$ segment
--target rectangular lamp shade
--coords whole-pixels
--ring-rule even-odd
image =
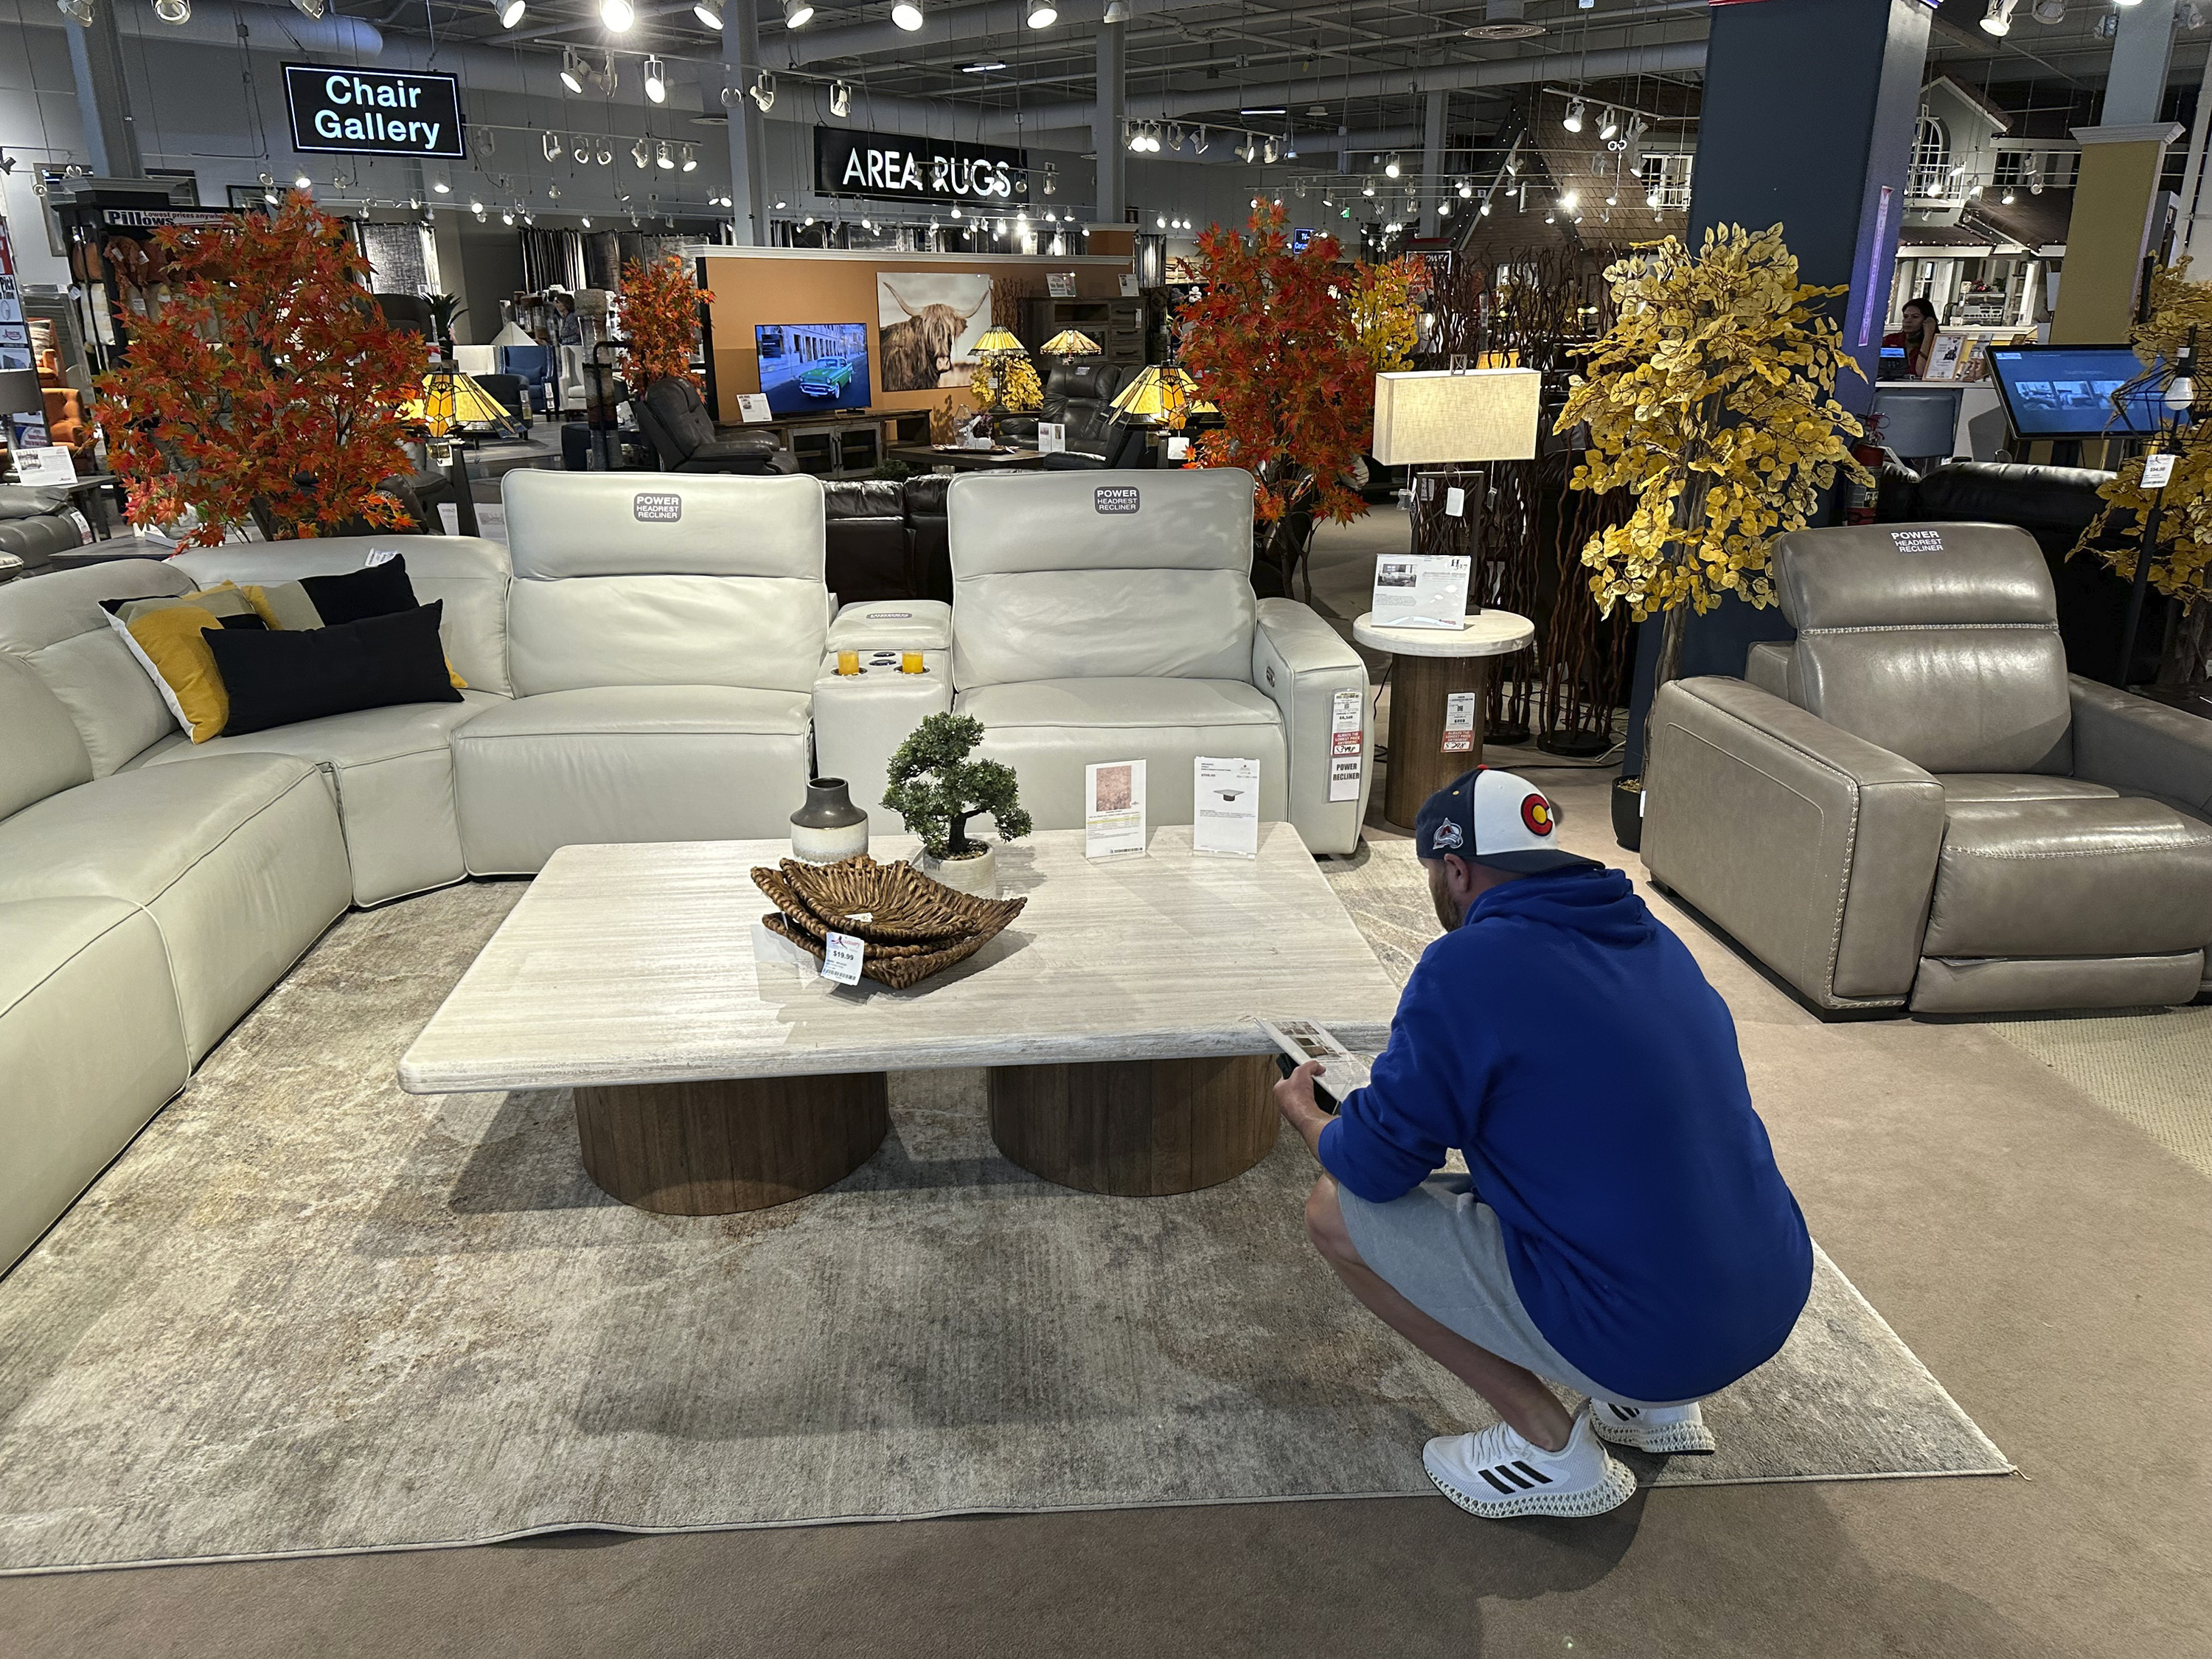
[[[1372,454],[1378,462],[1391,465],[1531,459],[1534,456],[1540,405],[1541,374],[1532,368],[1497,368],[1454,374],[1449,371],[1383,372],[1376,376]]]

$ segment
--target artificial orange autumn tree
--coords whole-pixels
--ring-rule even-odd
[[[128,487],[127,516],[136,524],[166,524],[195,511],[199,520],[185,544],[213,546],[251,521],[268,540],[313,537],[359,523],[394,526],[410,522],[400,502],[379,490],[382,481],[410,470],[400,407],[418,395],[426,365],[425,342],[386,324],[368,289],[370,267],[341,225],[295,191],[274,215],[251,214],[206,228],[156,233],[173,268],[168,300],[131,334],[125,363],[96,381],[97,417],[107,441],[110,465]]]
[[[623,331],[627,341],[623,361],[623,377],[633,396],[641,396],[653,381],[669,377],[696,379],[689,361],[700,331],[700,307],[714,298],[713,294],[699,288],[681,258],[671,254],[648,264],[634,259],[626,264],[617,293]]]
[[[1198,264],[1203,295],[1188,311],[1182,361],[1197,379],[1200,397],[1218,407],[1224,424],[1200,436],[1195,447],[1198,465],[1243,467],[1256,479],[1255,515],[1267,528],[1263,552],[1280,560],[1291,524],[1301,515],[1346,523],[1366,512],[1366,503],[1350,483],[1371,432],[1375,368],[1396,355],[1386,313],[1415,292],[1413,270],[1395,271],[1381,284],[1344,272],[1334,239],[1318,235],[1300,252],[1291,252],[1283,208],[1268,203],[1254,210],[1245,234],[1214,225],[1200,237]]]

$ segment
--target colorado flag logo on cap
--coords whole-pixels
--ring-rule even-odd
[[[1555,820],[1550,804],[1542,794],[1532,792],[1526,795],[1520,805],[1521,817],[1525,826],[1535,835],[1547,836],[1551,834]]]

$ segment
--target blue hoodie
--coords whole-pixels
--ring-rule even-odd
[[[1731,1015],[1679,939],[1652,915],[1621,872],[1593,866],[1512,880],[1479,895],[1460,927],[1430,945],[1408,980],[1370,1086],[1354,1091],[1319,1138],[1322,1164],[1349,1191],[1378,1204],[1404,1196],[1443,1164],[1447,1147],[1463,1151],[1476,1197],[1498,1212],[1515,1288],[1538,1330],[1585,1376],[1636,1401],[1702,1397],[1747,1373],[1779,1349],[1808,1298],[1812,1267],[1809,1236],[1751,1103]]]

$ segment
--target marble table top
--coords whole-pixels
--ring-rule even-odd
[[[1507,654],[1522,648],[1533,640],[1534,623],[1528,617],[1501,610],[1486,609],[1480,612],[1462,617],[1466,627],[1461,629],[1398,627],[1374,623],[1371,612],[1360,614],[1353,622],[1354,640],[1370,649],[1408,656],[1466,657]]]
[[[1354,1050],[1381,1048],[1399,994],[1290,823],[1262,824],[1256,860],[1194,855],[1188,826],[1154,828],[1146,856],[1089,861],[1081,830],[1043,831],[996,850],[1002,896],[1028,895],[1025,912],[974,957],[912,988],[839,987],[777,957],[756,962],[753,926],[774,908],[748,872],[789,854],[785,841],[570,846],[556,853],[400,1062],[402,1088],[418,1093],[1269,1053],[1256,1015],[1304,1017],[1328,1024]],[[871,853],[881,861],[911,854],[912,837],[878,836]]]

